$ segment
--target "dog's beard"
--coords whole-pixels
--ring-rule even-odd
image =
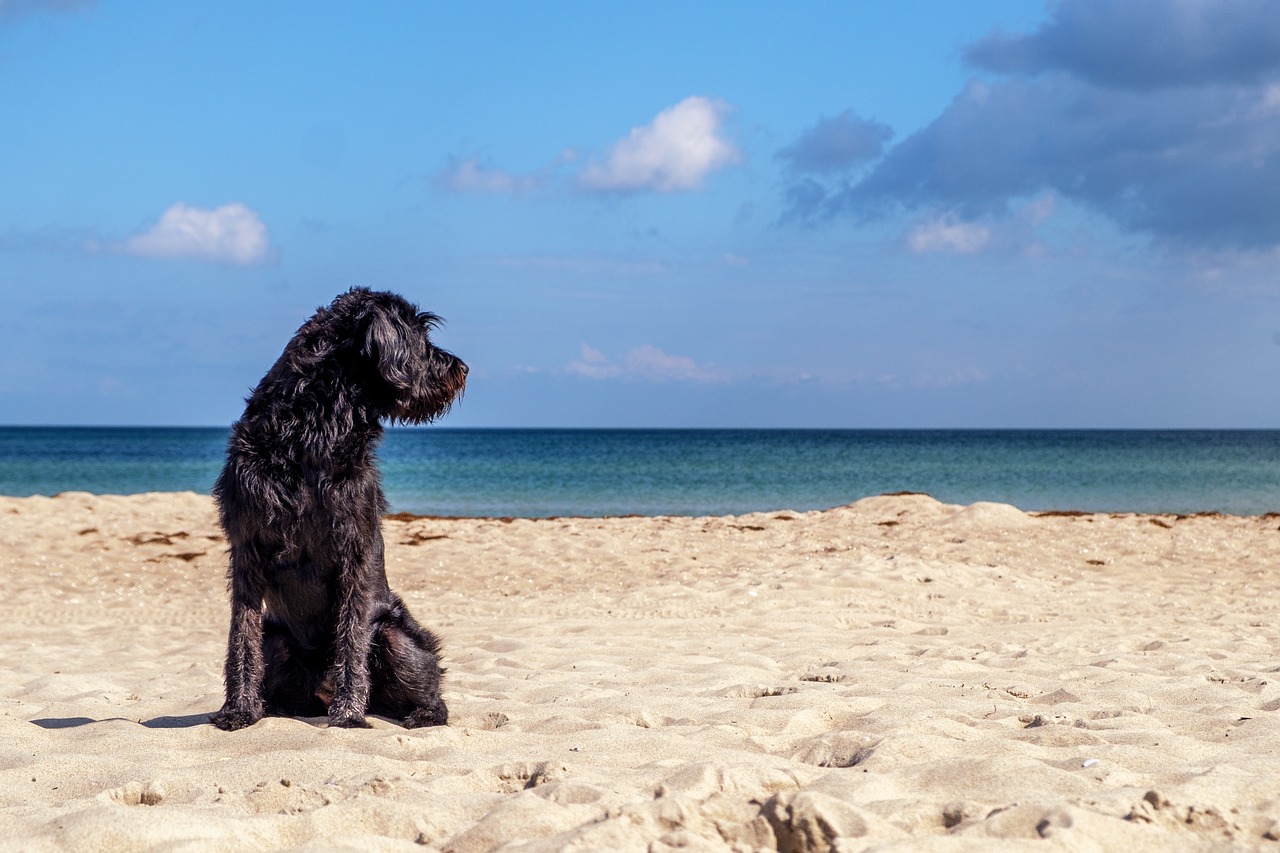
[[[457,357],[444,353],[439,353],[431,366],[436,369],[428,371],[428,379],[424,387],[399,397],[391,415],[393,421],[405,424],[420,424],[429,423],[445,415],[464,394],[468,368]]]

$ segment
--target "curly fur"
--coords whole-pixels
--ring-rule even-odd
[[[430,342],[429,334],[439,321],[397,295],[353,287],[305,322],[248,399],[244,415],[233,426],[224,468],[213,490],[230,548],[229,580],[231,615],[225,671],[225,703],[210,721],[226,731],[249,726],[266,714],[309,716],[327,714],[330,726],[366,727],[366,712],[403,720],[407,727],[446,724],[448,712],[440,694],[439,639],[418,623],[386,582],[380,519],[387,509],[375,458],[384,420],[423,424],[444,415],[464,389],[467,366]]]

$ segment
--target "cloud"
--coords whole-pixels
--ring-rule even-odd
[[[173,258],[186,258],[243,265],[259,263],[268,258],[268,230],[255,211],[241,203],[232,203],[210,210],[177,203],[168,208],[150,229],[129,239],[119,246],[120,251],[140,257]]]
[[[1049,219],[1057,211],[1058,203],[1056,196],[1050,191],[1040,196],[1031,200],[1024,205],[1019,212],[1019,216],[1031,225],[1035,226]]]
[[[625,372],[629,375],[639,376],[652,381],[676,380],[713,381],[722,378],[717,372],[708,367],[700,366],[687,356],[669,355],[656,347],[649,344],[629,350],[624,362]]]
[[[569,363],[566,369],[571,374],[594,379],[604,379],[616,377],[621,371],[620,367],[611,363],[603,353],[584,343],[580,347],[580,358]]]
[[[959,221],[952,216],[945,216],[915,227],[907,236],[907,242],[911,251],[918,254],[940,252],[964,254],[974,254],[988,244],[991,234],[990,229],[981,225]]]
[[[788,218],[816,222],[843,215],[862,222],[919,210],[935,218],[949,214],[968,222],[1012,216],[1029,199],[1049,193],[1067,205],[1102,216],[1126,232],[1146,236],[1172,249],[1259,250],[1280,246],[1280,221],[1274,189],[1280,184],[1280,58],[1250,60],[1247,71],[1233,65],[1212,41],[1215,34],[1241,39],[1251,29],[1268,45],[1280,15],[1264,14],[1267,5],[1239,0],[1217,4],[1146,0],[1122,4],[1067,0],[1055,6],[1054,18],[1033,36],[990,36],[970,49],[971,60],[1012,75],[992,81],[973,80],[933,122],[893,146],[859,181],[809,178],[787,189]],[[1201,57],[1185,66],[1173,57],[1129,74],[1115,58],[1126,48],[1145,52],[1148,32],[1169,53]]]
[[[917,374],[912,382],[915,388],[934,389],[942,389],[987,382],[990,377],[986,372],[974,367],[955,367],[937,371],[922,371]]]
[[[518,193],[530,191],[541,185],[542,181],[534,176],[517,174],[481,166],[477,158],[473,156],[466,158],[450,157],[448,165],[433,178],[433,183],[439,188],[455,192],[468,193]]]
[[[618,362],[612,361],[602,352],[584,343],[580,348],[580,357],[567,365],[565,369],[570,374],[591,379],[612,379],[617,378],[658,382],[675,381],[711,382],[724,380],[726,376],[709,366],[699,365],[688,356],[670,355],[659,348],[648,344],[633,348]]]
[[[450,156],[448,164],[431,178],[432,185],[449,192],[488,194],[518,194],[549,186],[570,184],[590,192],[635,193],[648,191],[666,193],[698,189],[712,172],[744,161],[740,150],[721,133],[724,117],[733,108],[724,101],[691,96],[658,114],[649,124],[634,128],[606,151],[593,156],[573,147],[565,148],[545,166],[533,173],[521,174],[482,165],[479,158]]]
[[[894,148],[862,183],[839,192],[826,201],[833,209],[865,214],[896,207],[958,209],[966,218],[1007,212],[1015,201],[1047,191],[1106,217],[1126,231],[1148,234],[1169,245],[1217,248],[1263,248],[1280,243],[1280,217],[1276,216],[1274,187],[1280,186],[1280,112],[1266,113],[1262,93],[1248,89],[1223,91],[1219,88],[1146,92],[1101,89],[1060,74],[1037,81],[1013,80],[990,86],[973,82],[935,122]]]
[[[969,46],[964,57],[973,65],[996,73],[1033,75],[1048,72],[1065,72],[1100,86],[1141,89],[1221,83],[1235,84],[1256,82],[1280,69],[1280,16],[1273,0],[1084,0],[1070,0],[1053,5],[1051,19],[1031,34],[994,33]]]
[[[700,188],[710,172],[742,162],[742,154],[736,146],[721,135],[722,118],[731,108],[726,102],[699,97],[690,97],[658,114],[649,124],[632,129],[629,134],[614,145],[601,162],[589,163],[578,175],[579,184],[590,190],[632,192],[650,190],[666,193]]]
[[[824,174],[838,173],[867,163],[880,157],[894,132],[887,125],[859,118],[850,109],[832,118],[822,118],[812,127],[807,130],[793,143],[777,152],[776,157],[785,162],[793,172]]]

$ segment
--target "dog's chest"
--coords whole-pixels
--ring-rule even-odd
[[[337,616],[337,574],[313,563],[275,563],[267,576],[264,598],[267,614],[276,621],[288,627],[296,639],[308,645],[326,645],[332,636]]]

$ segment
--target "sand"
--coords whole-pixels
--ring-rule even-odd
[[[0,848],[20,850],[798,850],[1280,850],[1280,517],[1029,515],[1005,505],[948,506],[923,496],[876,497],[830,511],[707,518],[386,521],[389,575],[418,617],[446,638],[448,727],[413,731],[374,717],[372,730],[329,730],[322,719],[269,719],[232,734],[206,723],[219,704],[226,625],[225,552],[209,498],[192,494],[0,499]]]

